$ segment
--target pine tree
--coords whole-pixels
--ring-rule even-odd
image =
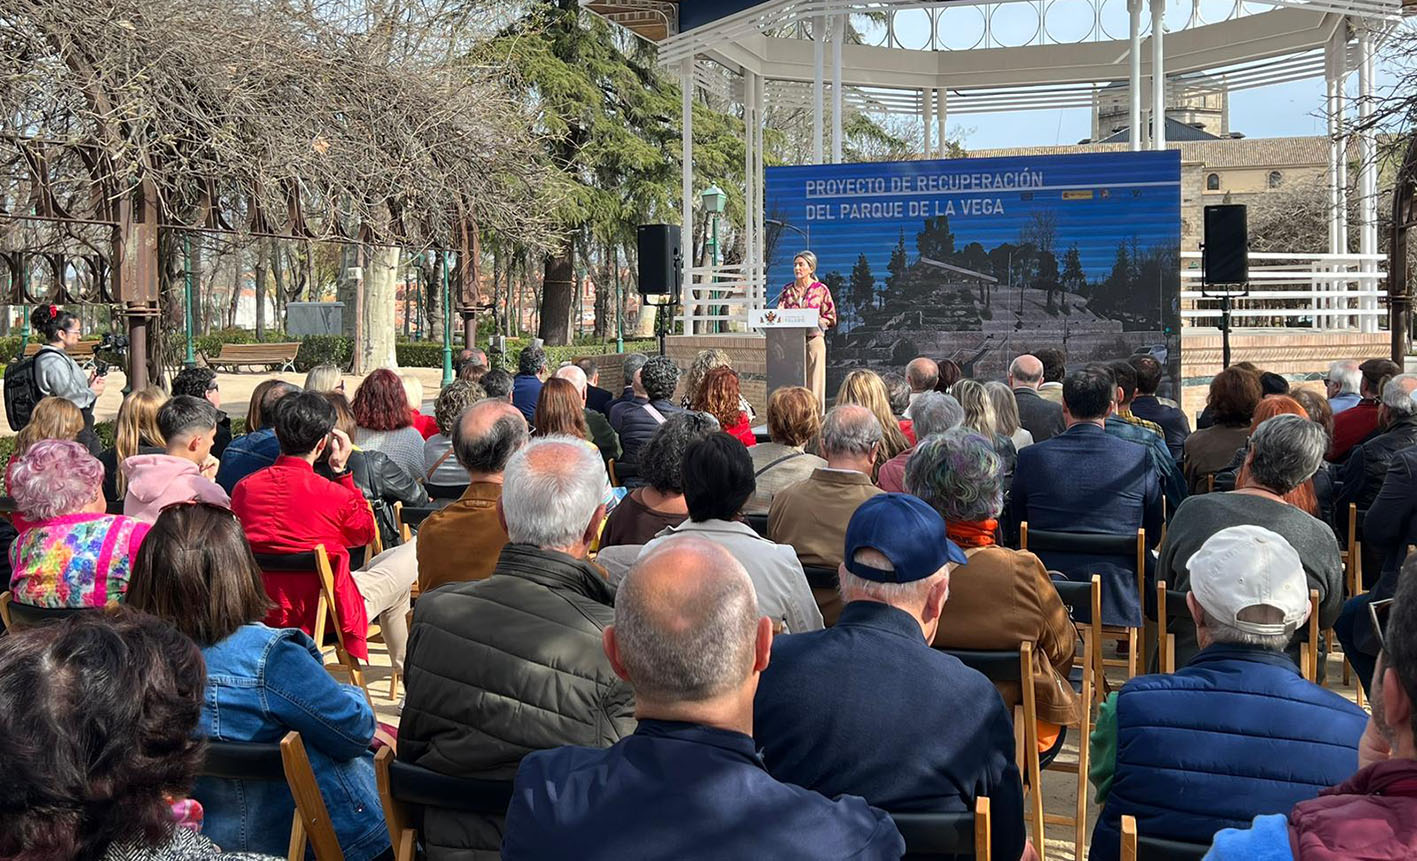
[[[1078,294],[1086,284],[1086,275],[1080,260],[1080,255],[1077,244],[1075,243],[1065,252],[1063,270],[1061,278],[1064,289]]]
[[[875,281],[866,255],[862,253],[853,267],[846,290],[844,305],[848,308],[853,323],[860,322],[862,318],[862,311],[870,305],[874,299]]]
[[[921,256],[948,263],[954,255],[954,237],[950,229],[947,215],[925,219],[925,229],[916,236],[917,249]]]
[[[888,265],[888,276],[886,280],[887,291],[893,293],[904,286],[903,280],[908,268],[908,260],[906,252],[904,233],[902,228],[897,244],[892,250]]]

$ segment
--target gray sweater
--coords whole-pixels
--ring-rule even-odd
[[[1168,526],[1165,540],[1160,549],[1157,577],[1166,579],[1169,590],[1184,591],[1189,588],[1189,574],[1185,565],[1207,539],[1222,529],[1238,525],[1256,525],[1270,530],[1285,538],[1303,561],[1309,588],[1319,592],[1319,626],[1321,630],[1329,628],[1341,611],[1343,603],[1342,561],[1334,534],[1327,525],[1298,508],[1267,498],[1236,492],[1217,493],[1188,497],[1177,509]],[[1176,633],[1176,666],[1184,666],[1197,651],[1194,626],[1188,618],[1168,622],[1168,633]],[[1302,628],[1287,652],[1298,661],[1299,643],[1307,641],[1306,628]],[[1320,642],[1320,669],[1326,651]]]
[[[40,390],[44,395],[68,399],[80,409],[86,409],[93,405],[97,397],[89,387],[88,375],[80,368],[78,364],[61,349],[46,344],[36,355],[34,364],[37,383]]]

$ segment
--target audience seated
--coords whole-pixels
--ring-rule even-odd
[[[1174,510],[1187,495],[1186,483],[1181,469],[1166,446],[1164,433],[1158,424],[1131,416],[1129,406],[1135,392],[1135,371],[1129,363],[1124,361],[1115,361],[1101,365],[1112,376],[1116,387],[1114,412],[1106,418],[1104,428],[1109,435],[1146,447],[1160,487],[1170,510]]]
[[[381,450],[362,450],[356,445],[348,458],[346,469],[353,478],[355,485],[373,510],[383,547],[392,548],[402,543],[394,507],[397,502],[406,507],[428,505],[430,498],[423,486]],[[341,393],[331,392],[323,395],[334,409],[336,417],[335,428],[351,438],[356,431],[356,421],[350,405]],[[327,448],[324,456],[316,462],[316,473],[332,481],[338,479],[328,461],[331,451]],[[412,584],[414,564],[410,556],[408,582]]]
[[[220,388],[214,371],[205,367],[186,368],[175,375],[171,384],[171,397],[187,395],[207,400],[218,410],[218,422],[217,431],[211,453],[213,457],[219,459],[232,438],[231,419],[226,413],[220,410],[221,404]]]
[[[11,578],[8,587],[16,603],[45,608],[98,608],[122,600],[130,578],[132,559],[150,528],[148,524],[129,517],[107,514],[101,488],[103,469],[82,443],[66,440],[40,440],[14,461],[9,472],[9,488],[24,526],[10,548]]]
[[[985,438],[960,427],[923,440],[907,468],[907,490],[930,505],[945,519],[948,538],[961,548],[968,561],[951,571],[949,598],[941,614],[934,646],[943,649],[996,650],[1015,649],[1025,642],[1034,644],[1032,684],[1039,723],[1039,744],[1048,751],[1061,736],[1061,726],[1078,722],[1080,701],[1068,678],[1074,663],[1077,635],[1070,617],[1041,561],[1032,553],[1004,548],[997,544],[998,518],[1003,506],[1003,479],[998,458]],[[999,682],[997,686],[1010,715],[1023,696],[1019,682]]]
[[[1244,447],[1248,439],[1252,415],[1261,398],[1258,376],[1237,365],[1232,365],[1215,376],[1210,384],[1206,409],[1211,415],[1212,425],[1198,429],[1188,437],[1184,445],[1183,472],[1192,494],[1205,493],[1208,489],[1208,477],[1224,469],[1238,449]]]
[[[684,377],[684,392],[679,404],[685,409],[708,410],[701,406],[695,408],[694,404],[704,398],[703,388],[710,372],[720,367],[732,370],[730,359],[726,351],[716,348],[699,350]],[[751,420],[755,414],[753,408],[739,393],[737,400],[737,409]],[[724,411],[726,416],[729,409],[725,406]]]
[[[1090,861],[1113,861],[1119,857],[1120,817],[1134,815],[1142,835],[1205,844],[1219,828],[1239,826],[1257,815],[1283,811],[1352,773],[1365,720],[1363,711],[1339,695],[1305,681],[1283,650],[1309,615],[1308,588],[1300,555],[1281,535],[1256,525],[1237,525],[1213,533],[1187,561],[1187,601],[1201,650],[1176,673],[1133,678],[1103,703],[1093,732],[1090,775],[1102,807],[1091,841]]]
[[[316,545],[324,545],[334,569],[335,601],[347,650],[357,658],[367,659],[368,603],[373,596],[365,594],[351,572],[349,548],[361,548],[373,539],[377,527],[368,503],[359,491],[347,466],[353,447],[347,434],[335,428],[337,413],[324,394],[301,392],[283,397],[275,406],[273,419],[281,453],[274,463],[245,477],[232,492],[232,510],[240,520],[250,544],[257,554],[299,554],[312,552]],[[319,585],[309,573],[266,573],[266,588],[276,605],[264,621],[272,626],[300,628],[312,633]],[[327,456],[327,462],[333,481],[316,473],[313,464]],[[379,595],[380,611],[399,602],[400,595]]]
[[[1349,598],[1333,627],[1343,647],[1344,656],[1352,665],[1364,690],[1371,690],[1375,661],[1380,647],[1368,624],[1369,604],[1391,598],[1395,594],[1398,579],[1417,575],[1412,566],[1404,567],[1404,561],[1417,558],[1409,556],[1409,546],[1417,543],[1417,466],[1417,446],[1397,453],[1392,460],[1378,495],[1362,521],[1365,557],[1370,549],[1381,562],[1378,579],[1367,592]]]
[[[684,410],[670,401],[678,382],[679,370],[672,360],[662,355],[648,360],[637,373],[642,394],[637,393],[627,400],[612,408],[611,424],[620,436],[623,457],[617,462],[617,476],[625,486],[638,486],[644,482],[637,474],[638,452],[668,416]]]
[[[1338,360],[1330,364],[1328,375],[1325,379],[1325,394],[1331,406],[1333,414],[1337,415],[1358,404],[1361,399],[1360,391],[1362,379],[1362,373],[1356,360]]]
[[[883,492],[871,482],[872,465],[876,462],[882,441],[879,421],[863,406],[848,404],[833,407],[827,414],[821,433],[821,446],[828,465],[815,470],[808,478],[776,493],[769,512],[768,535],[773,541],[792,546],[801,565],[835,568],[841,564],[845,533],[852,515],[865,500]],[[826,623],[833,624],[841,606],[839,593],[834,589],[818,586],[812,590]]]
[[[447,583],[480,580],[490,576],[508,537],[498,509],[503,487],[503,472],[510,458],[525,445],[528,439],[528,428],[519,411],[505,400],[491,398],[473,403],[461,414],[453,428],[452,445],[457,462],[464,471],[466,489],[460,498],[427,517],[418,533],[418,581],[421,593],[426,593]]]
[[[1262,396],[1279,395],[1287,395],[1290,390],[1288,379],[1276,372],[1262,371],[1260,377]]]
[[[833,797],[852,794],[889,811],[967,812],[980,795],[991,798],[993,857],[1017,860],[1024,850],[1023,802],[1011,719],[992,683],[951,656],[931,648],[950,589],[950,569],[967,558],[946,535],[946,524],[937,512],[921,500],[904,494],[882,494],[861,504],[847,527],[839,576],[844,607],[834,628],[777,638],[754,701],[753,732],[768,771],[778,779]]]
[[[873,479],[876,468],[909,447],[908,443],[890,406],[889,399],[884,383],[874,371],[858,369],[847,374],[840,387],[835,402],[835,406],[856,405],[864,407],[875,417],[881,428],[881,435],[872,470],[867,474]]]
[[[340,368],[334,364],[326,363],[313,368],[307,373],[302,390],[320,393],[333,392],[346,393],[346,388]]]
[[[1359,387],[1360,401],[1335,416],[1333,437],[1327,459],[1335,464],[1344,461],[1353,447],[1364,441],[1379,428],[1379,414],[1380,398],[1389,380],[1402,372],[1402,368],[1388,359],[1369,359],[1359,365],[1361,379]]]
[[[236,518],[229,511],[207,504],[176,504],[163,510],[135,561],[129,604],[169,621],[201,647],[206,669],[206,688],[201,716],[201,735],[220,741],[276,743],[291,730],[300,733],[346,859],[376,858],[390,846],[375,782],[370,744],[377,729],[373,709],[360,688],[339,683],[325,671],[319,650],[308,636],[293,628],[270,628],[261,622],[270,605],[261,573]],[[293,802],[284,782],[236,780],[202,777],[192,791],[206,813],[202,832],[226,849],[286,855]]]
[[[286,395],[301,391],[297,386],[275,379],[259,383],[253,391],[246,416],[246,434],[233,439],[221,459],[216,478],[217,483],[230,495],[240,480],[264,467],[272,465],[282,453],[270,418],[278,401]]]
[[[435,417],[422,414],[421,409],[424,398],[424,391],[422,383],[418,378],[408,374],[400,375],[400,380],[403,386],[410,413],[412,425],[420,434],[425,441],[438,432]]]
[[[646,555],[629,574],[616,596],[613,624],[604,631],[604,650],[614,671],[632,686],[638,728],[609,748],[565,747],[526,755],[518,769],[502,847],[503,859],[579,858],[584,859],[721,857],[897,859],[905,845],[888,815],[853,797],[834,800],[777,780],[763,769],[754,738],[754,696],[773,641],[770,619],[760,616],[751,580],[726,549],[703,540],[675,537]],[[866,729],[875,736],[880,724]]]
[[[629,492],[607,518],[599,545],[600,549],[624,545],[643,545],[668,528],[677,526],[688,517],[682,466],[685,451],[691,443],[718,431],[719,427],[713,417],[701,412],[681,412],[667,418],[641,450],[640,474],[645,484]]]
[[[533,420],[536,405],[539,398],[542,385],[548,373],[547,358],[544,349],[535,345],[528,345],[522,349],[518,356],[518,370],[513,382],[512,401],[530,424]]]
[[[821,629],[823,620],[793,547],[764,538],[737,518],[755,486],[751,461],[745,448],[733,438],[718,431],[688,444],[683,461],[683,483],[689,519],[668,529],[644,546],[640,558],[674,536],[693,535],[722,545],[741,563],[754,583],[761,611],[793,632]]]
[[[1162,521],[1162,496],[1147,448],[1110,436],[1104,429],[1106,417],[1112,412],[1117,391],[1110,373],[1105,368],[1090,366],[1069,374],[1065,381],[1063,406],[1067,430],[1057,437],[1022,450],[1009,497],[1006,534],[1016,537],[1019,523],[1027,521],[1031,529],[1065,532],[1135,535],[1139,528],[1145,528],[1147,547],[1154,547],[1160,536]],[[1140,626],[1141,618],[1134,560],[1070,552],[1044,554],[1044,564],[1072,579],[1088,580],[1093,573],[1102,574],[1103,624]]]
[[[356,433],[350,440],[363,451],[379,451],[386,455],[413,480],[423,475],[423,436],[413,425],[413,419],[402,382],[394,372],[387,369],[379,369],[370,374],[357,388],[351,406],[357,425]]]
[[[736,438],[746,446],[755,446],[757,441],[752,429],[749,414],[739,405],[742,399],[738,374],[726,365],[710,369],[705,375],[692,404],[691,409],[709,414],[717,420],[722,431]]]
[[[511,404],[514,386],[514,377],[507,372],[499,369],[495,369],[487,372],[479,382],[482,386],[488,398],[501,399]]]
[[[462,381],[479,383],[489,370],[490,365],[486,352],[479,348],[471,347],[461,350],[455,363],[456,379]]]
[[[1066,374],[1065,356],[1062,350],[1055,348],[1045,348],[1034,351],[1034,355],[1042,365],[1041,382],[1037,388],[1038,396],[1061,406],[1063,381]]]
[[[533,437],[568,436],[581,440],[589,448],[599,451],[591,439],[586,422],[582,397],[570,379],[552,377],[546,380],[543,384],[531,422]]]
[[[1358,746],[1357,771],[1339,784],[1297,803],[1289,812],[1255,817],[1249,830],[1224,830],[1216,834],[1209,858],[1218,861],[1264,861],[1294,858],[1293,846],[1301,859],[1410,859],[1417,842],[1417,707],[1417,588],[1417,576],[1403,576],[1394,599],[1377,610],[1370,624],[1381,647],[1372,693],[1372,711]]]
[[[437,498],[443,496],[436,490],[449,490],[466,487],[467,479],[466,470],[459,464],[454,455],[452,442],[453,430],[461,416],[470,405],[487,397],[480,384],[459,379],[443,388],[435,402],[435,418],[440,432],[425,441],[423,480],[430,496]]]
[[[14,452],[6,466],[6,488],[13,488],[11,474],[18,460],[37,442],[48,439],[75,441],[85,429],[83,413],[68,399],[55,396],[47,396],[39,401],[32,412],[30,422],[16,435]],[[22,531],[26,525],[23,515],[17,512],[10,516],[14,526]]]
[[[1251,437],[1242,480],[1237,490],[1190,496],[1172,516],[1160,553],[1157,576],[1175,591],[1189,588],[1188,562],[1213,535],[1228,527],[1243,525],[1261,527],[1278,534],[1299,553],[1308,581],[1303,594],[1317,588],[1320,598],[1320,629],[1331,627],[1341,608],[1343,591],[1342,564],[1334,535],[1326,525],[1284,498],[1312,475],[1322,457],[1325,439],[1320,427],[1298,416],[1280,415],[1263,422]],[[1195,630],[1179,619],[1168,630],[1176,636],[1176,665],[1184,665],[1196,651]],[[1299,640],[1289,646],[1289,654],[1297,663]],[[1324,665],[1325,646],[1320,643],[1320,671]]]
[[[1133,355],[1127,360],[1136,373],[1136,393],[1130,404],[1131,415],[1154,423],[1162,429],[1167,447],[1175,461],[1179,464],[1183,459],[1185,442],[1191,432],[1188,419],[1179,408],[1161,402],[1157,394],[1165,369],[1157,359],[1149,355]]]
[[[1283,395],[1270,395],[1263,397],[1253,413],[1250,430],[1251,436],[1263,422],[1278,415],[1295,415],[1308,420],[1309,415],[1296,399]],[[1250,451],[1249,443],[1236,451],[1226,468],[1216,473],[1213,490],[1226,492],[1236,488]],[[1312,479],[1302,483],[1284,495],[1284,501],[1316,516],[1318,512],[1314,483]]]
[[[910,389],[906,379],[902,375],[892,372],[888,372],[881,375],[882,382],[885,387],[890,408],[900,430],[909,446],[913,446],[917,441],[911,420],[906,414],[910,404]]]
[[[1378,421],[1374,434],[1352,448],[1337,476],[1339,488],[1335,498],[1335,511],[1346,535],[1349,504],[1356,504],[1360,512],[1368,512],[1376,499],[1389,466],[1398,453],[1417,444],[1417,403],[1413,393],[1417,386],[1417,375],[1402,374],[1394,377],[1384,386],[1378,410]]]
[[[620,458],[622,452],[618,435],[611,426],[607,417],[589,404],[590,387],[584,369],[574,364],[560,368],[553,377],[566,380],[574,387],[581,400],[581,408],[589,438],[600,452],[603,460],[607,462]]]
[[[935,361],[927,357],[921,356],[910,361],[907,365],[905,371],[905,379],[910,391],[909,404],[905,412],[907,418],[913,418],[912,411],[914,402],[922,393],[936,390],[940,376],[940,367]]]
[[[104,468],[103,492],[106,502],[117,507],[122,505],[126,494],[127,480],[120,467],[127,459],[140,454],[162,454],[165,450],[165,442],[157,425],[157,413],[169,396],[156,386],[128,394],[121,404],[115,425],[115,446],[102,451],[97,457]]]
[[[195,736],[203,695],[202,657],[192,642],[168,625],[144,614],[120,609],[111,614],[90,614],[59,624],[42,626],[0,639],[0,737],[6,741],[5,780],[0,793],[0,857],[30,861],[61,858],[160,861],[242,861],[253,856],[223,853],[209,838],[177,823],[170,796],[189,786],[202,761],[202,741]]]
[[[936,361],[939,376],[934,390],[948,394],[952,385],[964,376],[959,364],[952,359],[943,358]]]
[[[1257,387],[1256,400],[1263,397],[1265,393],[1261,378],[1263,371],[1252,361],[1240,361],[1233,364],[1229,367],[1245,373],[1253,377]],[[1196,430],[1202,430],[1214,426],[1216,419],[1216,411],[1208,402],[1196,419]],[[1212,378],[1212,386],[1216,379]]]
[[[1021,425],[1016,396],[1008,385],[999,381],[987,381],[985,386],[995,417],[996,424],[994,432],[1009,439],[1016,451],[1034,443],[1031,433]]]
[[[779,387],[769,396],[766,412],[767,426],[770,442],[757,444],[749,452],[754,471],[755,491],[744,509],[745,513],[766,514],[777,492],[810,476],[815,469],[826,466],[823,458],[805,451],[805,446],[814,441],[820,431],[821,419],[816,398],[808,388],[798,387]]]
[[[155,522],[160,511],[170,503],[196,500],[229,507],[229,495],[213,481],[218,464],[210,454],[218,427],[219,413],[207,400],[181,394],[165,402],[158,412],[157,423],[160,436],[167,441],[165,452],[160,454],[141,454],[127,459],[120,465],[128,485],[123,509],[126,515],[150,524]]]
[[[992,400],[983,383],[969,378],[956,383],[952,390],[953,395],[961,405],[964,415],[962,425],[989,440],[1000,460],[1006,487],[1011,479],[1016,465],[1018,452],[1010,437],[999,432],[999,423],[993,408]]]
[[[648,361],[648,357],[641,353],[625,353],[621,363],[623,379],[622,391],[606,405],[602,411],[611,422],[613,427],[617,425],[614,413],[619,404],[629,401],[637,395],[642,398],[644,394],[639,378],[639,372]]]
[[[915,418],[914,422],[921,442],[931,437],[961,426],[964,419],[964,410],[953,396],[937,392],[921,393],[913,406]],[[918,447],[918,443],[882,465],[878,472],[876,484],[884,492],[904,492],[904,480],[909,460]]]
[[[1311,480],[1317,508],[1316,517],[1327,523],[1334,524],[1338,522],[1334,516],[1336,468],[1324,459]],[[1326,445],[1332,440],[1333,415],[1329,400],[1324,395],[1311,389],[1295,388],[1290,395],[1303,409],[1308,418],[1324,430]],[[1346,519],[1342,533],[1346,536]]]
[[[586,408],[596,411],[608,422],[608,416],[606,412],[610,403],[615,397],[614,393],[599,386],[600,374],[597,362],[590,358],[581,358],[574,363],[581,371],[586,380]]]
[[[1013,359],[1008,371],[1008,383],[1015,395],[1021,427],[1028,431],[1034,443],[1042,442],[1062,433],[1065,429],[1060,399],[1046,398],[1042,389],[1044,365],[1039,358],[1026,354]]]
[[[606,747],[633,731],[633,694],[614,672],[601,649],[602,636],[612,620],[613,589],[585,556],[604,518],[605,474],[598,455],[576,439],[550,437],[532,441],[508,460],[499,511],[509,536],[490,578],[474,582],[450,584],[421,596],[416,609],[408,659],[405,702],[399,736],[399,758],[448,775],[502,779],[511,778],[525,753],[571,743]],[[501,817],[473,817],[432,809],[426,811],[421,832],[428,859],[494,857],[501,840]],[[491,415],[480,403],[467,413],[458,429],[483,427]]]

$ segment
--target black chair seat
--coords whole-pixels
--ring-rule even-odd
[[[77,608],[49,608],[30,605],[18,602],[12,598],[8,605],[8,610],[12,624],[17,628],[24,628],[63,621],[77,614],[94,612],[100,608],[81,607]]]
[[[764,514],[743,514],[744,522],[759,535],[766,538],[768,535],[768,515]]]
[[[1176,841],[1138,835],[1137,849],[1139,861],[1201,861],[1209,850],[1211,845]]]
[[[285,782],[286,778],[279,743],[249,743],[208,740],[204,762],[199,771],[199,775],[219,778]]]
[[[468,484],[458,485],[438,485],[425,482],[424,489],[432,499],[453,500],[460,498],[467,488]]]
[[[511,800],[513,783],[509,780],[492,780],[450,776],[394,759],[389,768],[391,791],[397,801],[419,807],[427,807],[481,814],[504,814]]]
[[[974,835],[975,816],[971,813],[890,813],[891,817],[904,839],[906,846],[905,859],[918,859],[969,858],[975,854]]]
[[[967,666],[981,673],[994,682],[1017,682],[1021,680],[1022,670],[1019,650],[966,650],[946,649],[945,652],[955,657]]]
[[[412,529],[418,526],[430,516],[443,508],[443,505],[428,505],[424,506],[402,506],[400,517],[403,524],[408,526]]]
[[[276,572],[303,573],[314,573],[318,570],[315,553],[311,551],[296,553],[284,554],[262,553],[252,553],[261,571]]]
[[[834,590],[839,586],[838,569],[819,566],[803,565],[803,570],[809,585],[813,587]]]
[[[1031,552],[1066,552],[1102,556],[1114,556],[1135,559],[1137,551],[1137,536],[1135,532],[1129,534],[1083,533],[1037,530],[1030,527],[1027,537],[1027,549]]]

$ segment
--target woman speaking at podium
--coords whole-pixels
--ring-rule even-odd
[[[829,287],[814,278],[818,260],[813,252],[805,250],[795,255],[793,262],[794,281],[782,288],[777,307],[781,309],[816,309],[819,315],[817,330],[808,332],[806,344],[806,385],[815,395],[821,409],[825,411],[826,363],[825,331],[838,325],[837,313]]]

